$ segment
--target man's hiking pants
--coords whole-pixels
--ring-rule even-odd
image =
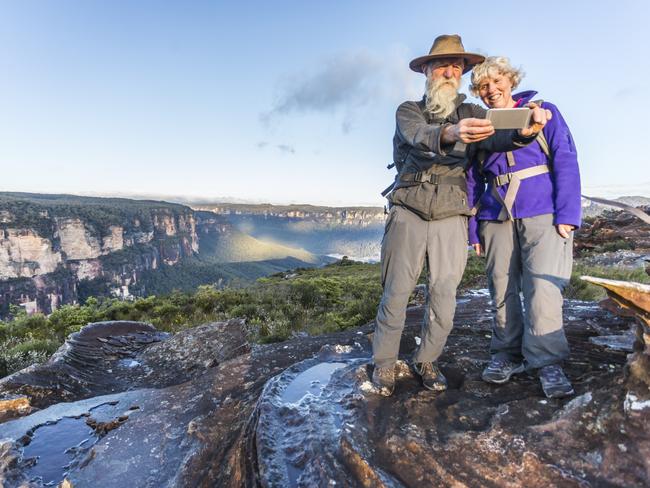
[[[490,351],[493,356],[519,362],[524,358],[527,368],[532,369],[560,362],[569,356],[569,348],[562,326],[563,291],[570,278],[572,265],[573,232],[568,239],[561,238],[553,224],[553,215],[547,214],[510,221],[480,221],[481,240],[486,253],[488,283],[494,307],[494,320]],[[520,296],[520,292],[523,296],[523,306]]]
[[[427,301],[425,307],[424,320],[420,336],[421,341],[414,357],[415,362],[436,361],[441,353],[452,327],[456,304],[456,291],[463,274],[467,258],[467,217],[457,216],[431,221],[425,221],[404,207],[393,206],[387,219],[381,251],[381,273],[383,292],[376,319],[376,327],[373,342],[374,363],[379,367],[390,367],[396,362],[409,299],[416,285],[426,259],[429,271]]]

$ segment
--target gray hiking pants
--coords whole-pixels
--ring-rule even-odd
[[[486,253],[488,283],[495,311],[490,351],[493,356],[517,362],[525,361],[527,368],[532,369],[560,362],[569,356],[569,347],[563,330],[562,311],[563,300],[562,293],[571,275],[573,234],[567,239],[562,238],[556,231],[551,213],[538,216],[510,221],[480,221],[481,240]],[[520,295],[520,291],[523,295],[523,311]]]
[[[386,225],[381,252],[381,264],[383,293],[376,318],[376,327],[373,342],[373,362],[380,367],[390,367],[397,361],[401,335],[404,327],[408,300],[416,285],[426,258],[429,270],[427,300],[421,334],[421,342],[414,356],[416,362],[435,361],[441,354],[452,327],[456,304],[456,290],[461,280],[467,260],[467,217],[457,216],[431,221],[425,221],[407,209],[397,205],[392,207]]]

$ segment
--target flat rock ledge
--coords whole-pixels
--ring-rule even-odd
[[[372,325],[325,336],[296,338],[282,343],[253,346],[246,342],[246,326],[241,320],[208,324],[170,336],[142,323],[110,322],[91,324],[72,337],[47,363],[24,370],[0,381],[0,412],[5,405],[5,417],[0,426],[0,485],[8,487],[173,487],[188,486],[261,487],[582,486],[647,486],[650,482],[650,402],[637,387],[631,395],[625,372],[629,343],[619,338],[628,336],[634,319],[618,317],[590,302],[566,301],[565,308],[566,329],[573,352],[565,368],[576,389],[576,396],[560,400],[544,399],[537,378],[521,375],[502,387],[482,383],[480,373],[488,360],[490,306],[486,291],[476,291],[460,297],[453,331],[440,363],[451,384],[446,393],[424,391],[406,362],[417,342],[423,309],[409,308],[401,350],[396,393],[388,398],[376,394],[370,382]]]

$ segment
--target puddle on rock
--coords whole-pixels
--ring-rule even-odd
[[[29,436],[29,443],[23,447],[23,460],[35,459],[35,463],[27,469],[26,473],[31,480],[40,479],[44,486],[57,486],[65,477],[73,464],[77,463],[96,442],[107,432],[117,427],[128,418],[128,413],[119,418],[115,418],[119,409],[118,402],[110,402],[95,406],[86,413],[76,417],[64,417],[56,421],[46,423],[36,427]],[[104,423],[112,420],[113,424],[109,428],[105,428]],[[88,421],[96,423],[97,430],[88,425]]]
[[[273,481],[274,486],[285,486],[289,488],[320,485],[315,478],[318,471],[312,460],[325,456],[332,458],[336,456],[343,425],[349,418],[351,396],[357,366],[368,361],[367,357],[331,362],[304,361],[311,366],[296,374],[296,370],[283,373],[273,380],[280,388],[271,388],[260,400],[260,417],[258,423],[258,449],[270,449],[261,462],[263,469]]]
[[[98,438],[91,427],[86,424],[86,416],[78,418],[63,418],[56,423],[46,424],[36,429],[33,434],[31,442],[23,448],[23,459],[36,458],[36,463],[26,471],[31,479],[40,478],[45,486],[54,486],[63,480],[70,464],[76,456],[78,448],[85,448],[95,443]]]
[[[320,363],[308,369],[301,373],[289,383],[283,393],[281,399],[285,403],[297,403],[308,394],[319,396],[328,383],[334,371],[347,365],[346,363],[336,362],[330,363]]]

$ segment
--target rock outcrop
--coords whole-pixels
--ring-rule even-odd
[[[603,251],[621,249],[634,249],[638,252],[650,252],[650,227],[636,216],[624,211],[615,211],[609,210],[596,217],[584,221],[582,226],[576,233],[576,251],[580,252],[589,251]],[[646,213],[650,212],[650,207],[639,207]]]
[[[93,323],[72,337],[49,363],[20,372],[0,382],[0,390],[15,418],[0,424],[0,479],[5,486],[41,486],[45,483],[71,487],[223,486],[227,487],[356,486],[642,486],[650,483],[650,405],[637,402],[631,406],[623,374],[627,352],[588,339],[626,334],[632,323],[585,302],[566,302],[565,317],[572,354],[566,368],[577,392],[573,399],[545,400],[537,379],[521,376],[501,387],[482,383],[480,373],[488,359],[490,315],[486,292],[474,292],[460,298],[454,329],[440,364],[451,385],[445,393],[426,392],[404,362],[398,363],[399,377],[395,394],[388,399],[375,393],[370,382],[371,325],[321,337],[299,337],[283,343],[251,346],[246,341],[246,325],[240,321],[210,324],[169,337],[142,323]],[[422,307],[410,308],[400,352],[405,360],[417,343]]]

